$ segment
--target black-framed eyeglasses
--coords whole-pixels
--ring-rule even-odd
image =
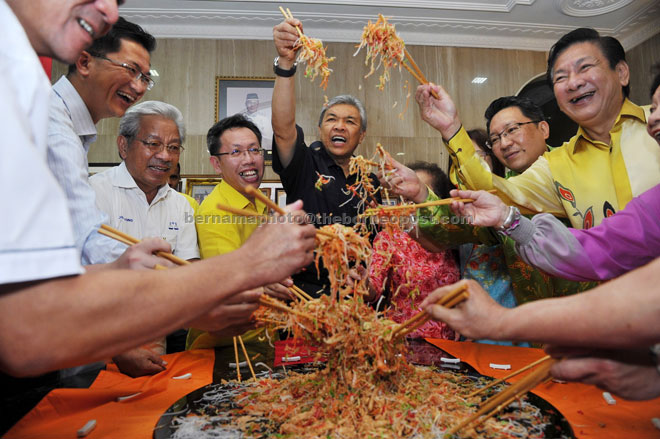
[[[221,156],[228,155],[232,158],[237,158],[241,156],[245,153],[253,157],[263,156],[264,152],[264,148],[256,148],[252,147],[254,148],[249,148],[245,150],[234,149],[229,152],[212,154],[212,155],[217,156]]]
[[[497,134],[492,134],[486,144],[491,149],[496,146],[500,143],[502,138],[505,138],[509,136],[514,136],[520,134],[520,130],[521,126],[529,124],[542,122],[539,119],[534,121],[522,122],[514,123],[509,126],[504,130]]]
[[[184,149],[183,145],[178,144],[174,144],[166,145],[162,142],[153,140],[144,140],[135,138],[147,147],[151,153],[156,154],[164,150],[162,149],[167,149],[168,153],[175,155],[179,155]]]
[[[105,60],[115,65],[124,68],[132,76],[133,80],[142,82],[148,90],[151,90],[155,84],[152,78],[148,75],[140,71],[134,67],[126,63],[122,63],[113,60],[105,56],[99,54],[93,53],[89,54],[94,57]]]

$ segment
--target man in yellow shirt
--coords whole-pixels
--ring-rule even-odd
[[[201,258],[205,259],[234,251],[242,246],[259,225],[258,219],[253,217],[241,217],[220,209],[216,206],[221,204],[263,215],[267,215],[267,205],[247,193],[246,186],[260,187],[265,168],[264,151],[261,146],[262,136],[257,126],[243,115],[238,114],[226,118],[218,122],[210,128],[207,134],[207,145],[210,155],[210,162],[217,174],[221,176],[222,180],[205,199],[199,207],[195,219]],[[204,348],[231,343],[231,339],[226,336],[238,334],[210,334],[201,330],[190,328],[186,345],[187,349]],[[286,289],[279,284],[268,287],[268,292],[274,295],[287,296]],[[263,330],[251,330],[242,335],[244,341],[254,340]],[[236,332],[244,332],[238,327]]]
[[[547,77],[552,86],[560,109],[579,125],[578,133],[561,147],[544,154],[522,174],[507,180],[494,176],[482,167],[450,97],[442,87],[427,85],[418,87],[416,97],[423,119],[442,133],[453,161],[457,167],[461,186],[471,189],[497,189],[499,195],[505,203],[517,205],[527,213],[545,212],[568,218],[574,228],[587,228],[600,223],[602,219],[624,208],[629,201],[660,182],[660,151],[654,141],[646,132],[647,109],[637,106],[627,99],[629,91],[629,70],[621,44],[613,37],[602,37],[593,29],[581,28],[564,35],[549,52]],[[500,142],[509,135],[517,135],[510,125],[497,132],[491,132],[488,125],[490,143]],[[533,124],[518,127],[517,133],[533,128]],[[440,99],[430,96],[433,89]]]

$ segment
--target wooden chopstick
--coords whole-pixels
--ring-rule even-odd
[[[131,246],[135,244],[134,242],[123,237],[115,234],[114,233],[104,229],[99,229],[98,232],[103,235],[116,240],[125,244]],[[163,270],[167,270],[168,268],[160,264],[155,264],[153,269],[161,271]]]
[[[249,194],[260,200],[270,208],[276,212],[281,215],[286,215],[286,211],[279,206],[266,196],[260,191],[252,186],[246,186],[245,190]],[[337,236],[332,233],[320,230],[316,230],[316,234],[334,238]]]
[[[308,301],[313,300],[313,297],[312,297],[307,293],[296,285],[292,285],[292,288],[296,290],[301,296],[305,297]]]
[[[254,371],[249,357],[241,336],[240,335],[237,337],[242,349],[244,355],[252,376],[255,380],[256,382],[256,375]]]
[[[280,6],[279,5],[279,9],[285,18],[286,19],[293,19],[293,16],[288,7],[286,10],[286,11]],[[295,26],[296,29],[300,38],[304,37],[303,36],[303,34],[301,30],[298,26]]]
[[[460,202],[469,203],[474,202],[474,199],[467,198],[461,199],[463,198],[454,197],[456,198],[450,198],[414,204],[406,204],[393,206],[389,206],[383,205],[373,208],[368,209],[361,215],[366,216],[376,215],[383,211],[405,210],[408,209],[417,209],[425,207],[437,206],[450,204],[455,201]]]
[[[465,419],[455,426],[445,432],[445,436],[449,436],[483,416],[485,417],[477,422],[483,422],[505,407],[514,400],[546,380],[550,377],[550,369],[557,360],[551,359],[545,359],[539,366],[539,368],[523,378],[508,388],[486,401],[476,413]]]
[[[100,234],[102,229],[111,233],[116,236],[111,236],[104,233],[105,235],[123,242],[128,245],[132,245],[136,244],[141,241],[129,235],[111,227],[105,224],[103,224],[99,230]],[[159,251],[155,254],[178,265],[189,265],[190,262],[182,259],[170,253]],[[120,236],[122,240],[118,239]]]
[[[266,219],[268,217],[265,215],[263,215],[256,212],[250,211],[246,209],[237,208],[227,205],[219,203],[215,206],[220,210],[226,211],[235,215],[258,218],[262,219]]]
[[[541,363],[546,361],[552,357],[549,356],[545,356],[525,366],[520,369],[515,371],[504,377],[496,380],[492,382],[488,385],[479,389],[476,391],[468,395],[467,398],[475,396],[483,392],[488,389],[493,387],[513,377],[534,367]]]
[[[430,317],[425,311],[421,311],[412,317],[399,325],[392,331],[392,338],[403,336],[413,331],[428,321]],[[439,305],[448,307],[452,307],[464,300],[468,298],[467,286],[464,284],[458,286],[449,293],[444,296],[436,302]]]
[[[285,304],[276,299],[272,298],[268,296],[262,295],[259,300],[260,304],[281,311],[304,317],[310,320],[314,320],[314,317],[308,314],[303,313],[293,309],[289,307]]]
[[[237,379],[239,383],[242,381],[241,376],[240,370],[238,353],[237,342],[237,338],[235,335],[233,338],[233,342],[235,354],[235,358],[237,375]]]
[[[419,83],[425,85],[429,83],[429,82],[410,54],[406,48],[404,48],[405,59],[403,64],[406,69],[417,79]],[[436,91],[432,89],[430,94],[436,99],[440,99]],[[409,68],[405,60],[409,62],[412,67],[412,69]]]

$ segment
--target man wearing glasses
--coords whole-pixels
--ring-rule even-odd
[[[102,235],[97,232],[100,225],[108,222],[107,215],[96,207],[96,196],[88,181],[88,163],[87,154],[92,143],[96,140],[97,132],[95,125],[104,118],[121,117],[129,107],[139,101],[154,84],[148,74],[150,65],[150,54],[155,48],[156,40],[139,26],[129,22],[120,17],[108,34],[96,40],[90,48],[82,53],[74,64],[70,65],[67,75],[61,77],[53,87],[49,112],[48,137],[48,165],[67,195],[67,204],[73,223],[76,246],[80,252],[83,265],[110,263],[125,249],[124,245]]]
[[[171,246],[173,254],[185,260],[195,260],[199,258],[195,226],[193,222],[188,220],[194,216],[194,211],[186,199],[168,185],[169,176],[176,167],[183,149],[182,144],[185,138],[185,128],[180,110],[171,105],[157,101],[145,101],[129,109],[121,119],[117,141],[119,154],[123,161],[120,165],[90,177],[89,181],[96,194],[96,203],[99,209],[108,215],[110,226],[139,239],[147,237],[161,237]],[[113,358],[122,372],[132,376],[138,376],[160,372],[166,367],[159,356],[166,353],[166,339],[160,339],[152,343],[132,350]],[[119,255],[110,253],[115,257]]]
[[[454,162],[459,166],[462,186],[472,189],[497,189],[498,195],[508,205],[514,204],[529,213],[543,212],[567,218],[574,228],[586,229],[599,224],[605,218],[624,208],[629,201],[660,182],[660,152],[652,138],[646,134],[647,109],[637,106],[627,99],[629,92],[629,68],[625,60],[625,51],[619,42],[611,37],[601,37],[594,29],[580,28],[566,34],[551,48],[548,59],[547,80],[552,87],[560,109],[579,125],[578,133],[561,147],[543,155],[523,174],[507,180],[492,176],[480,167],[470,141],[461,125],[456,108],[445,90],[434,85],[419,86],[416,97],[423,119],[442,133]],[[501,143],[500,131],[491,130],[489,135]],[[431,90],[435,90],[441,99],[436,99],[431,96]]]
[[[264,152],[261,144],[262,135],[258,127],[243,114],[235,114],[214,124],[207,133],[207,145],[212,167],[222,180],[204,200],[199,207],[195,221],[200,249],[201,258],[206,259],[214,256],[231,252],[240,248],[257,228],[259,221],[255,218],[237,216],[218,208],[219,204],[250,211],[256,214],[267,215],[267,205],[246,192],[247,186],[259,188],[265,171]],[[231,335],[238,335],[251,328],[252,324],[212,334],[195,328],[189,330],[186,346],[189,349],[205,348],[232,343]],[[262,330],[244,332],[242,337],[245,342],[254,342]],[[279,298],[289,298],[286,288],[276,284],[268,289],[280,291]]]

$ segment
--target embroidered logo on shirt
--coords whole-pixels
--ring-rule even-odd
[[[178,223],[175,221],[170,221],[168,225],[168,229],[177,231],[179,230]]]
[[[134,220],[134,219],[123,217],[125,216],[120,215],[118,218],[120,221],[133,222]]]

